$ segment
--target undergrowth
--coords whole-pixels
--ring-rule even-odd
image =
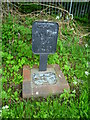
[[[3,107],[2,108],[2,118],[55,118],[75,118],[79,119],[82,118],[87,119],[89,118],[88,113],[88,105],[89,107],[88,98],[88,73],[89,75],[88,66],[88,61],[89,57],[88,52],[89,51],[88,42],[85,38],[84,43],[80,45],[78,36],[74,36],[73,40],[72,38],[73,34],[71,31],[68,35],[67,29],[68,29],[66,26],[64,30],[62,27],[62,34],[66,36],[68,40],[63,40],[58,37],[57,46],[57,50],[55,54],[51,55],[49,55],[48,60],[48,64],[59,64],[60,67],[64,75],[70,86],[70,90],[68,91],[64,90],[64,92],[60,95],[53,96],[49,96],[46,98],[40,98],[34,99],[36,98],[24,99],[22,97],[22,83],[23,79],[22,72],[23,65],[28,65],[32,68],[33,65],[35,64],[39,66],[39,56],[32,53],[32,29],[26,26],[32,26],[32,24],[35,19],[29,18],[30,17],[23,18],[27,20],[26,21],[24,25],[19,22],[18,24],[17,21],[17,17],[14,18],[14,22],[13,23],[13,18],[9,13],[9,15],[2,24],[2,64],[3,68],[1,72],[2,72],[2,106],[8,106],[7,108]]]

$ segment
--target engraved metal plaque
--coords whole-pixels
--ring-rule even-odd
[[[33,23],[32,30],[32,50],[34,54],[50,54],[55,53],[56,49],[57,41],[58,34],[58,30],[59,28],[58,23],[50,22],[37,21]]]
[[[48,54],[52,54],[55,53],[56,49],[57,41],[58,34],[58,30],[59,28],[58,23],[50,22],[37,21],[33,23],[32,30],[32,50],[34,54],[40,54],[40,61],[39,70],[41,71],[45,71],[47,68],[47,64]]]

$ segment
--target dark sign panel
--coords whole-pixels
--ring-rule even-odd
[[[32,28],[32,51],[36,54],[46,54],[55,53],[56,49],[57,42],[58,32],[59,27],[57,23],[51,22],[42,22],[38,21],[40,22],[36,21],[38,22],[34,22]]]

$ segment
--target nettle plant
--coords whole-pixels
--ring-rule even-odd
[[[79,40],[80,39],[76,36],[73,37],[73,32],[71,31],[68,32],[68,28],[62,29],[62,34],[66,36],[67,40],[63,40],[58,37],[57,46],[57,50],[55,54],[51,55],[49,55],[48,60],[48,64],[59,64],[61,69],[65,76],[66,80],[68,80],[70,87],[70,91],[68,91],[64,90],[64,93],[55,97],[56,96],[51,96],[46,99],[35,99],[23,100],[21,95],[22,91],[22,83],[23,79],[22,74],[22,69],[23,65],[28,65],[31,67],[35,64],[39,66],[39,56],[37,55],[33,55],[32,52],[32,27],[31,29],[32,24],[35,19],[34,17],[33,19],[28,17],[24,18],[26,20],[24,25],[22,21],[16,22],[18,21],[17,17],[13,18],[9,13],[9,16],[3,20],[2,27],[2,64],[3,68],[2,77],[2,83],[3,87],[2,92],[2,104],[3,106],[7,105],[10,107],[7,109],[3,109],[2,112],[2,116],[6,118],[12,117],[13,118],[33,117],[36,118],[84,118],[88,119],[88,81],[87,83],[88,77],[88,58],[89,60],[88,51],[88,44],[87,46],[83,44],[81,45],[78,44]]]

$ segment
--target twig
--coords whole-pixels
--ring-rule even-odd
[[[63,11],[69,14],[70,13],[66,10],[62,8],[55,6],[54,6],[50,4],[51,5],[44,4],[37,2],[38,5],[46,6],[46,7],[51,8],[55,8],[59,10]],[[42,11],[43,13],[43,10],[39,10]],[[35,12],[30,13],[32,14],[33,13]],[[32,3],[35,4],[37,3]],[[26,14],[29,15],[30,15],[30,14]],[[46,8],[46,9],[47,9],[48,8]],[[45,10],[45,9],[44,8],[44,10]],[[23,14],[23,16],[24,16],[24,15]],[[25,14],[25,16],[26,16],[26,15]]]
[[[28,14],[25,14],[21,15],[20,13],[20,16],[32,16],[32,14],[39,13],[43,12],[48,9],[48,7],[42,10],[43,11],[40,10],[32,12]]]
[[[86,36],[90,35],[90,32],[85,34],[81,36],[79,37],[82,38]]]
[[[2,13],[6,14],[8,17],[8,13],[4,10],[2,8]]]
[[[39,3],[37,3],[37,4],[49,7],[49,8],[52,7],[50,8],[55,8],[65,12],[69,14],[70,13],[66,10],[62,8],[55,6],[45,4]],[[33,4],[35,4],[34,2]]]

